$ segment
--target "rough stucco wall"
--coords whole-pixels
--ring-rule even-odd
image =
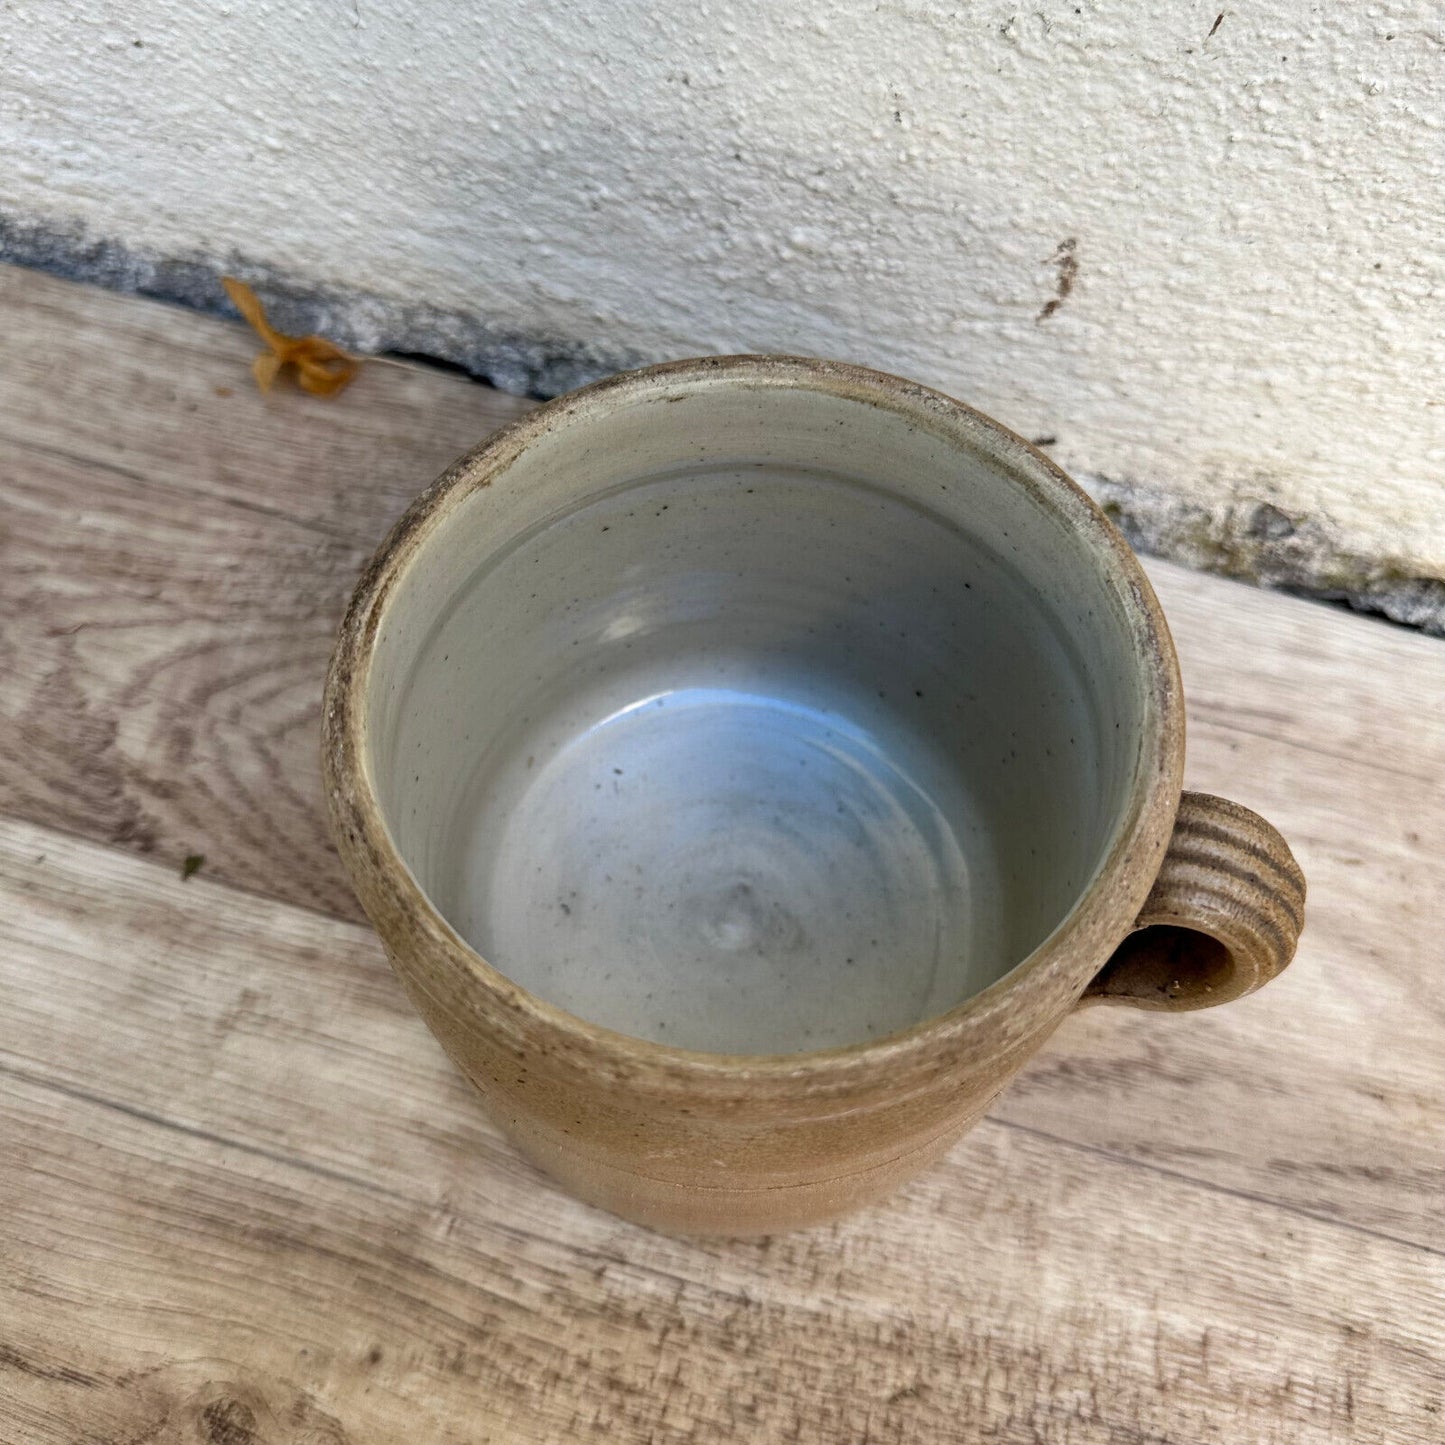
[[[183,0],[18,5],[0,4],[0,244],[11,256],[207,304],[215,270],[235,266],[295,302],[290,317],[359,343],[446,355],[514,388],[553,390],[620,363],[710,351],[793,350],[864,361],[940,385],[1048,444],[1149,545],[1199,563],[1350,596],[1416,622],[1445,623],[1445,14],[1433,3],[1332,4],[1263,0],[1244,6],[1116,0],[1059,4],[830,3],[657,5],[654,0],[539,0],[508,7],[412,0],[199,5]]]

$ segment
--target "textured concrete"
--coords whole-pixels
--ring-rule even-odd
[[[1445,28],[1437,7],[1396,0],[1347,7],[1269,0],[1249,5],[1096,3],[957,7],[908,0],[864,6],[656,6],[636,0],[540,0],[528,7],[449,7],[430,0],[213,10],[171,0],[65,3],[28,12],[0,0],[0,208],[5,256],[211,306],[218,269],[247,274],[293,318],[360,346],[402,349],[454,360],[508,388],[545,393],[632,361],[719,350],[803,350],[884,366],[941,385],[1035,437],[1107,499],[1140,541],[1186,561],[1345,598],[1414,623],[1445,628],[1445,259],[1437,203],[1445,181]]]

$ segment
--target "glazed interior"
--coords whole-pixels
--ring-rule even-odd
[[[1024,447],[968,413],[847,374],[847,386],[803,368],[698,367],[564,402],[510,462],[503,456],[482,486],[464,481],[423,527],[380,619],[368,692],[366,764],[395,847],[434,906],[486,961],[535,994],[599,1025],[684,1048],[748,1055],[814,1050],[876,1039],[948,1010],[1013,969],[1063,922],[1095,876],[1125,822],[1151,703],[1124,583],[1105,562],[1089,508]]]

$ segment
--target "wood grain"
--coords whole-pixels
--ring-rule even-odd
[[[694,1247],[639,1233],[562,1198],[504,1149],[402,998],[359,915],[320,824],[316,711],[332,631],[357,570],[394,516],[451,458],[528,404],[425,370],[371,369],[336,403],[249,389],[252,342],[237,326],[0,268],[8,341],[0,409],[0,1146],[14,1166],[0,1172],[0,1441],[575,1440],[1440,1441],[1445,1217],[1445,1003],[1437,986],[1445,845],[1445,645],[1320,606],[1151,565],[1181,651],[1190,708],[1189,784],[1255,807],[1285,832],[1310,880],[1310,921],[1291,971],[1255,998],[1181,1018],[1101,1010],[1074,1017],[956,1155],[895,1206],[833,1230],[755,1245]],[[206,864],[183,884],[180,860],[197,852]]]
[[[326,402],[281,389],[262,397],[248,372],[257,343],[250,331],[161,305],[89,290],[13,268],[0,267],[0,308],[8,322],[6,367],[0,375],[0,616],[0,810],[176,860],[202,852],[211,871],[290,901],[361,917],[322,828],[317,764],[320,689],[336,623],[360,566],[404,507],[449,461],[531,404],[439,372],[369,367],[341,400]]]
[[[256,1440],[582,1441],[995,1440],[1006,1442],[1435,1441],[1445,1399],[1435,1350],[1445,1326],[1445,1256],[1174,1177],[1004,1123],[990,1123],[894,1205],[832,1228],[769,1241],[701,1245],[650,1234],[573,1203],[547,1186],[498,1139],[408,1008],[366,929],[251,897],[31,825],[0,824],[0,911],[10,1029],[0,1061],[0,1139],[26,1167],[0,1177],[0,1382],[12,1427],[39,1445],[81,1438],[215,1440],[219,1422],[256,1420]]]

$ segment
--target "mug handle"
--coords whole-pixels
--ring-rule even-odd
[[[1304,919],[1305,879],[1287,844],[1275,827],[1245,807],[1212,795],[1185,791],[1182,796],[1173,834],[1159,873],[1132,930],[1088,986],[1080,1002],[1120,1004],[1155,1010],[1190,1010],[1226,1002],[1252,992],[1281,972],[1291,962]]]

